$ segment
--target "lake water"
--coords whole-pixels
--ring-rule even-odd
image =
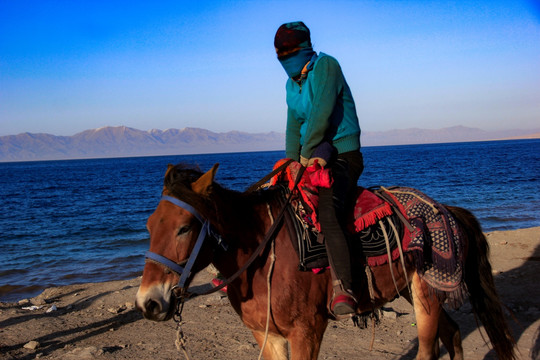
[[[149,240],[145,227],[147,217],[151,214],[159,201],[166,164],[182,162],[199,165],[204,172],[216,162],[220,163],[216,181],[229,188],[243,190],[269,172],[276,161],[284,157],[284,151],[264,152],[56,161],[0,163],[0,301],[12,301],[36,295],[46,287],[85,282],[95,282],[124,279],[140,275],[144,262],[143,254],[148,249]],[[364,148],[365,170],[358,183],[363,186],[386,185],[414,186],[442,203],[468,208],[477,216],[485,231],[506,230],[540,226],[540,140],[510,141],[371,147]]]

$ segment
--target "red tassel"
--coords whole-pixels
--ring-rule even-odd
[[[386,216],[392,215],[392,208],[388,203],[384,203],[379,206],[362,215],[355,220],[355,228],[357,232],[359,232],[370,226],[375,224],[379,220]]]

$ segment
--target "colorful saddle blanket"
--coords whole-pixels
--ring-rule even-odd
[[[306,221],[320,231],[320,226],[317,213],[318,203],[318,187],[322,185],[329,187],[331,182],[328,169],[316,168],[308,168],[299,182],[298,185],[301,201],[307,216]],[[374,224],[380,219],[393,213],[392,207],[370,191],[363,188],[359,188],[358,196],[355,207],[354,212],[353,232],[358,232],[363,230],[367,227]],[[290,190],[292,190],[298,173],[301,167],[299,163],[293,162],[286,168],[285,172],[278,174],[271,179],[270,184],[274,185],[279,182],[288,184]],[[277,162],[274,169],[284,163],[288,159],[284,159]]]
[[[416,189],[400,187],[384,188],[370,190],[359,187],[354,213],[349,225],[351,233],[355,233],[361,244],[363,253],[369,266],[379,266],[388,262],[386,237],[390,244],[392,261],[397,260],[399,253],[397,241],[401,242],[403,251],[413,253],[417,270],[434,290],[459,300],[463,295],[462,269],[464,260],[462,235],[453,216],[443,206]],[[299,192],[292,202],[296,217],[302,220],[304,229],[308,229],[311,235],[304,234],[296,247],[299,254],[301,270],[320,266],[325,263],[326,252],[321,240],[319,223],[317,217],[318,193],[316,184],[321,184],[320,179],[331,179],[331,174],[316,173],[322,169],[307,169],[298,185]],[[301,167],[300,163],[292,162],[286,170],[272,179],[271,184],[285,183],[289,191],[293,188],[296,176]],[[275,169],[287,159],[276,162]]]
[[[418,272],[437,294],[444,295],[451,305],[455,307],[460,306],[466,293],[463,278],[463,271],[465,258],[464,251],[464,236],[453,215],[442,205],[416,189],[401,187],[393,187],[384,191],[399,208],[400,212],[406,216],[412,228],[411,239],[407,250],[413,254],[416,261],[416,267]]]

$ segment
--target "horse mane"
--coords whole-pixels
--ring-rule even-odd
[[[269,200],[272,196],[273,191],[269,191],[241,192],[225,188],[215,181],[212,184],[209,196],[202,195],[192,190],[191,184],[201,177],[203,173],[198,166],[181,163],[174,166],[170,166],[164,178],[164,190],[171,195],[180,199],[191,205],[195,208],[217,228],[223,236],[231,235],[236,232],[241,231],[245,232],[247,227],[252,227],[253,231],[258,233],[262,231],[263,224],[257,211],[255,211],[255,206]]]

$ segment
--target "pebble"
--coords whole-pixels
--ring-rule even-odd
[[[39,297],[33,298],[29,301],[34,305],[45,305],[47,303],[45,299],[43,297]]]
[[[125,305],[114,308],[108,308],[107,311],[114,314],[118,314],[127,309]]]
[[[382,314],[385,319],[389,319],[396,320],[398,316],[398,314],[394,311],[392,309],[386,308],[381,308],[381,310]]]
[[[221,299],[221,295],[219,294],[213,294],[215,295],[208,296],[206,300],[207,303],[212,303],[219,302]]]
[[[23,347],[27,349],[34,350],[40,347],[40,343],[36,341],[31,341],[27,343],[23,346]]]
[[[97,356],[99,356],[103,354],[104,353],[103,349],[98,349],[97,347],[91,346],[90,347],[82,348],[76,348],[63,356],[64,359],[74,360],[89,359],[93,359]]]
[[[28,299],[23,299],[19,301],[18,304],[21,305],[26,305],[30,304],[30,300]]]

